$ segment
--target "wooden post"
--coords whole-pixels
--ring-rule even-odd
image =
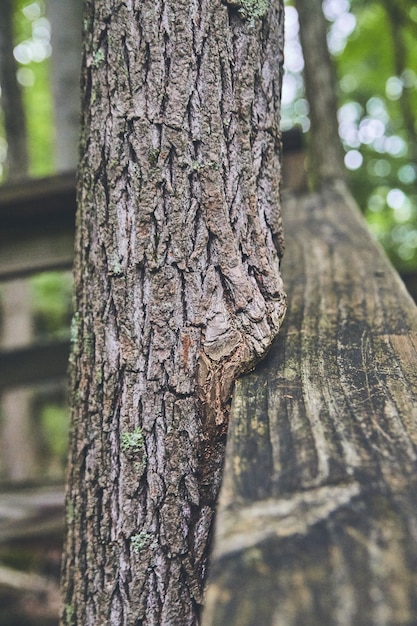
[[[1,398],[2,418],[0,439],[2,446],[2,471],[8,480],[27,480],[33,477],[36,465],[35,453],[31,428],[31,403],[32,393],[30,389],[21,387],[3,392]],[[2,347],[7,348],[23,346],[30,343],[32,336],[32,319],[29,284],[21,279],[6,284],[3,288],[3,314]]]

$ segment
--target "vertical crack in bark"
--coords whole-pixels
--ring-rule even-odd
[[[248,20],[215,0],[159,0],[120,4],[113,15],[92,0],[86,0],[86,58],[87,73],[80,168],[76,274],[77,343],[72,354],[73,426],[67,505],[67,554],[63,570],[65,605],[61,623],[91,625],[101,623],[183,626],[197,624],[207,566],[208,543],[220,480],[232,386],[237,376],[251,368],[266,352],[278,330],[286,307],[273,238],[282,239],[279,215],[279,98],[282,64],[282,4],[271,0],[268,17]]]

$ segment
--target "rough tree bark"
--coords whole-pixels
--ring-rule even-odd
[[[124,3],[85,1],[82,103],[83,110],[75,266],[76,304],[72,358],[72,438],[68,476],[66,553],[63,569],[63,624],[136,624],[182,626],[198,623],[207,563],[207,549],[220,479],[232,385],[237,376],[250,368],[265,354],[280,326],[286,305],[278,268],[282,245],[279,199],[280,156],[279,113],[283,41],[283,8],[281,0],[244,0],[227,4],[217,0],[150,0]]]

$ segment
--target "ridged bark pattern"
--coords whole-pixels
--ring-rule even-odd
[[[280,157],[279,104],[281,83],[283,10],[281,2],[246,2],[232,7],[215,0],[153,0],[120,2],[86,1],[85,6],[82,104],[83,118],[78,188],[78,213],[75,270],[76,298],[71,369],[73,418],[67,499],[66,555],[63,570],[64,605],[62,623],[83,626],[105,624],[185,626],[198,623],[207,563],[208,540],[219,486],[232,385],[238,375],[252,367],[266,352],[278,330],[286,307],[279,270],[282,241],[279,200]]]

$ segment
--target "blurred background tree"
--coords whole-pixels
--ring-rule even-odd
[[[414,43],[417,27],[417,6],[410,0],[323,0],[323,10],[328,21],[328,44],[334,60],[338,78],[340,135],[346,152],[345,161],[350,177],[351,188],[374,233],[380,240],[398,270],[417,269],[417,133],[416,129],[417,93],[417,48]],[[29,160],[29,173],[34,176],[42,176],[57,170],[54,100],[52,85],[62,73],[55,71],[51,59],[52,46],[51,9],[54,4],[68,6],[67,24],[70,15],[80,19],[73,7],[82,3],[67,2],[14,0],[13,18],[15,38],[14,55],[17,65],[17,79],[22,88],[27,128]],[[283,91],[283,130],[299,125],[306,134],[309,127],[308,104],[304,96],[302,73],[303,61],[298,36],[298,16],[292,2],[288,0],[286,10],[286,72]],[[0,126],[0,180],[5,180],[6,171],[7,145],[3,122]],[[55,111],[60,112],[67,98],[63,98]],[[64,73],[64,82],[69,82]]]
[[[35,0],[3,0],[0,32],[0,182],[6,184],[25,178],[40,177],[59,172],[75,169],[77,157],[82,0]],[[29,389],[21,387],[2,393],[0,426],[2,457],[0,464],[0,479],[4,481],[62,479],[65,465],[68,421],[65,381],[55,382]],[[71,309],[72,278],[69,272],[44,272],[29,278],[23,277],[0,285],[0,338],[3,348],[23,347],[30,344],[69,336]],[[25,334],[17,323],[19,319],[25,320]],[[17,446],[11,446],[11,437]]]
[[[22,384],[3,389],[0,398],[0,623],[5,626],[54,626],[58,623],[59,595],[58,587],[63,523],[63,481],[66,462],[69,417],[67,403],[66,379],[57,375],[53,378],[28,386]],[[77,157],[82,0],[2,0],[0,24],[0,183],[19,191],[24,179],[37,178],[75,169]],[[70,272],[56,271],[15,277],[0,284],[0,348],[5,354],[59,342],[65,346],[70,333],[72,277]]]
[[[416,271],[417,265],[417,50],[415,44],[417,25],[417,6],[410,0],[385,0],[381,2],[365,0],[323,0],[323,10],[328,22],[328,45],[333,58],[338,78],[339,132],[345,151],[345,162],[349,175],[350,187],[374,234],[381,242],[396,268],[402,272]],[[304,95],[303,70],[304,65],[298,34],[299,28],[297,11],[289,0],[286,4],[286,71],[283,90],[283,130],[299,125],[305,134],[309,129],[309,107]]]

